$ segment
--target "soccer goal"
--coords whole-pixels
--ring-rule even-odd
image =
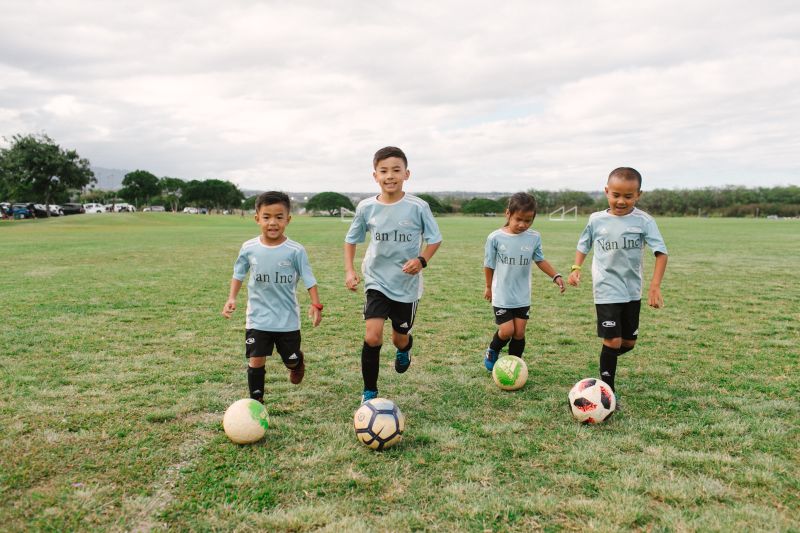
[[[566,206],[562,206],[555,210],[549,214],[549,220],[554,221],[577,221],[577,205],[572,207],[567,209]]]
[[[340,220],[343,222],[350,222],[354,216],[355,212],[343,207],[339,207],[340,215]]]

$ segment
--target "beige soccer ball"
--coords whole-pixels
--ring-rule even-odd
[[[568,398],[572,415],[580,422],[593,424],[600,423],[606,420],[614,413],[616,406],[616,397],[610,386],[601,380],[594,378],[585,378],[576,383],[568,393]]]
[[[393,401],[383,398],[375,398],[362,404],[354,414],[354,427],[356,435],[360,442],[375,450],[382,450],[394,446],[402,440],[402,436],[405,426],[405,417]]]
[[[506,355],[499,358],[495,364],[492,371],[492,376],[494,381],[498,387],[504,390],[517,390],[524,386],[527,380],[528,372],[526,363],[520,358],[516,356]]]
[[[264,405],[257,401],[249,398],[238,400],[229,406],[224,415],[223,420],[223,427],[226,434],[234,443],[241,444],[249,444],[257,441],[263,438],[268,427],[268,412]]]

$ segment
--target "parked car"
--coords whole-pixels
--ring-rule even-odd
[[[155,206],[151,206],[145,207],[141,210],[144,212],[165,212],[165,210],[164,206],[156,205]]]
[[[113,205],[113,211],[116,212],[134,212],[136,211],[135,206],[132,205],[127,203],[118,203]]]
[[[194,207],[186,207],[183,209],[183,213],[194,214],[198,214],[199,212],[198,208]]]
[[[28,207],[30,209],[32,208],[36,217],[39,218],[44,218],[47,216],[48,210],[44,204],[29,204]],[[64,214],[62,209],[59,205],[51,204],[49,206],[49,213],[50,217],[61,216]]]
[[[85,213],[85,210],[82,204],[78,203],[65,203],[60,206],[64,215],[81,214]]]
[[[19,204],[12,204],[11,208],[13,219],[27,219],[34,218],[34,213],[28,208],[27,204],[17,203]]]
[[[88,203],[83,205],[85,213],[90,213],[94,214],[101,213],[105,213],[106,209],[104,205],[97,203]]]

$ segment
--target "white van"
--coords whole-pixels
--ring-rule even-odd
[[[94,214],[101,213],[105,213],[106,209],[104,205],[96,203],[88,203],[83,205],[86,214],[90,213]]]

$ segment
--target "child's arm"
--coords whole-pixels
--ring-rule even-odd
[[[424,267],[422,261],[418,258],[412,258],[405,263],[402,268],[402,271],[410,275],[417,275]],[[425,261],[425,267],[427,264],[436,252],[441,244],[441,241],[433,244],[428,244],[420,255]]]
[[[322,312],[323,306],[320,302],[317,285],[315,285],[308,289],[309,295],[311,299],[308,315],[312,321],[314,327],[318,326],[322,319]]]
[[[354,268],[354,260],[356,249],[356,244],[346,243],[344,245],[344,258],[346,278],[345,283],[346,287],[351,291],[355,291],[360,280]]]
[[[490,302],[492,298],[492,284],[494,272],[494,269],[488,267],[484,267],[484,272],[485,276],[486,284],[484,292],[484,298]]]
[[[660,286],[666,269],[668,256],[664,253],[660,252],[656,252],[655,264],[653,276],[650,285],[648,293],[648,305],[654,308],[659,308],[664,307],[664,301],[661,293]]]
[[[581,272],[581,268],[584,261],[587,255],[579,251],[576,251],[575,259],[570,274],[568,278],[568,283],[573,286],[577,286],[580,282]]]
[[[536,261],[536,264],[539,269],[550,277],[555,284],[560,288],[560,293],[564,293],[566,288],[564,282],[563,277],[550,265],[548,261],[544,260],[540,261]]]
[[[224,317],[229,319],[236,308],[236,298],[240,290],[242,285],[242,281],[232,277],[230,285],[229,295],[227,300],[223,307],[222,314]]]

